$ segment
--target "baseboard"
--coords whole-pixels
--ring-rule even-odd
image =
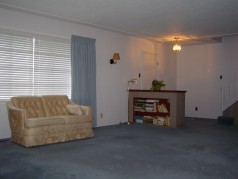
[[[0,139],[0,142],[3,142],[8,141],[12,138],[3,138],[5,139]]]

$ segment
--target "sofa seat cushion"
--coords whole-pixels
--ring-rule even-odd
[[[25,121],[25,125],[27,128],[31,128],[44,126],[55,125],[65,124],[65,119],[63,117],[59,116],[54,116],[52,117],[36,118],[30,118]]]
[[[67,111],[66,106],[68,103],[69,105],[69,100],[67,96],[65,95],[51,95],[49,96],[42,96],[42,101],[45,112],[47,117],[54,116],[68,115],[71,114]]]
[[[12,97],[11,100],[12,104],[16,107],[21,109],[25,109],[26,111],[26,118],[32,118],[45,117],[45,114],[41,98],[36,96],[23,96],[19,97]]]
[[[92,121],[90,116],[80,115],[82,116],[74,115],[68,115],[64,116],[60,116],[65,119],[65,123],[68,124],[82,123],[87,122],[92,122]]]

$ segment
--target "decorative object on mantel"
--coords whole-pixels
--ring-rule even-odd
[[[129,89],[130,84],[137,84],[137,79],[132,79],[128,81],[128,88],[126,89],[130,90]]]
[[[110,59],[110,64],[116,64],[119,59],[120,61],[120,57],[119,53],[114,53],[113,57],[114,58]]]
[[[163,80],[158,81],[160,80],[153,80],[152,83],[151,89],[149,90],[153,91],[157,91],[162,89],[160,88],[166,86],[166,85]]]
[[[176,42],[173,46],[173,51],[176,52],[180,52],[181,50],[181,45],[178,45],[177,40],[180,39],[176,37],[176,39],[175,37]]]

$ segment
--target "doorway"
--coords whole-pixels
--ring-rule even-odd
[[[145,90],[149,90],[151,88],[151,84],[154,79],[158,79],[158,63],[157,54],[146,52],[142,52],[142,65],[141,69],[142,73],[141,80],[141,89]]]

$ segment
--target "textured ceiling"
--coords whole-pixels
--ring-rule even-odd
[[[223,36],[238,35],[238,0],[37,0],[0,0],[0,7],[5,8],[61,19],[77,23],[84,24],[100,28],[152,39],[162,42],[173,42],[175,37],[179,37],[179,42],[186,44],[189,40],[189,44],[194,44],[214,42],[219,42]]]

